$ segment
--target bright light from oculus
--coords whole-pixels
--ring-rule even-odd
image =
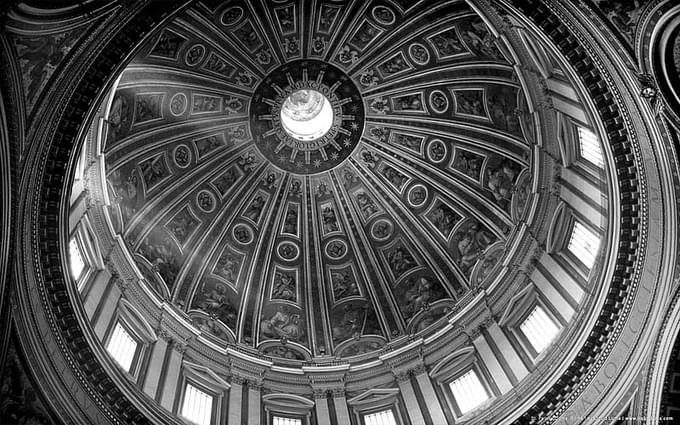
[[[319,138],[326,134],[330,129],[333,123],[334,116],[332,107],[328,99],[318,91],[312,90],[299,90],[289,95],[282,107],[280,116],[283,127],[290,136],[301,141],[311,141]]]

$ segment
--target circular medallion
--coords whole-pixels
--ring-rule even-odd
[[[434,112],[439,113],[444,113],[448,108],[449,102],[446,96],[441,90],[436,90],[431,93],[429,97],[430,105],[434,111]]]
[[[239,6],[234,6],[229,8],[224,11],[221,17],[221,23],[226,26],[230,26],[234,25],[240,21],[244,14],[243,9]]]
[[[428,192],[425,186],[421,184],[417,184],[408,190],[408,201],[411,206],[415,207],[419,207],[423,205],[427,199]]]
[[[238,224],[240,225],[235,226],[233,230],[233,235],[234,239],[241,244],[248,245],[253,239],[253,232],[249,226],[242,224]]]
[[[191,159],[191,151],[187,145],[181,144],[174,149],[173,156],[174,163],[181,168],[185,168],[190,165]]]
[[[299,255],[299,251],[298,247],[294,244],[290,242],[285,241],[280,243],[277,247],[277,251],[280,258],[287,261],[292,261],[297,259]]]
[[[383,241],[388,239],[391,235],[393,231],[393,224],[389,221],[385,219],[380,219],[375,222],[371,228],[371,235],[375,240],[379,241]]]
[[[258,148],[267,159],[282,170],[298,174],[316,174],[332,169],[344,161],[351,153],[360,140],[364,125],[364,109],[359,91],[350,78],[337,67],[315,60],[306,59],[290,62],[275,70],[257,86],[250,108],[253,136]]]
[[[435,140],[430,141],[427,147],[427,156],[431,161],[435,163],[439,163],[443,161],[446,156],[447,152],[446,146],[442,141],[438,139],[433,139]]]
[[[195,66],[200,63],[205,55],[206,51],[206,47],[200,44],[196,44],[189,49],[186,54],[185,57],[186,64],[189,66]]]
[[[347,252],[347,244],[343,240],[339,239],[334,239],[327,243],[325,249],[326,255],[330,258],[335,260],[343,258]]]
[[[177,93],[171,98],[170,105],[170,109],[171,113],[175,116],[179,116],[183,114],[186,110],[188,104],[186,95],[183,93]]]
[[[384,6],[377,6],[373,8],[372,13],[375,20],[379,23],[383,25],[390,25],[394,23],[396,19],[394,13],[388,8]]]
[[[216,203],[215,197],[212,192],[206,190],[202,190],[197,194],[196,201],[197,205],[203,212],[207,213],[211,213],[215,209]]]
[[[410,45],[408,51],[409,55],[414,62],[419,65],[426,65],[430,58],[429,52],[426,47],[419,43],[414,43]]]

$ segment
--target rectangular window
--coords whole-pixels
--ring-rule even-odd
[[[391,409],[364,415],[364,425],[397,425],[394,415]]]
[[[107,345],[107,350],[117,363],[124,369],[129,372],[131,368],[138,345],[138,342],[130,335],[122,324],[118,322],[115,327]]]
[[[74,280],[78,281],[82,274],[85,268],[85,263],[81,254],[80,248],[75,238],[70,240],[69,247],[70,266],[70,270]]]
[[[191,384],[187,382],[185,390],[181,413],[181,416],[198,425],[210,425],[212,417],[213,396],[197,388]]]
[[[578,127],[578,132],[580,148],[580,156],[587,161],[599,167],[603,167],[603,158],[599,140],[595,134],[591,131],[581,127]]]
[[[589,269],[591,268],[595,261],[600,242],[599,237],[578,221],[575,221],[567,249],[571,252]]]
[[[289,418],[285,417],[273,416],[273,425],[302,425],[302,420],[297,418]]]
[[[525,335],[529,342],[537,353],[542,352],[550,343],[558,333],[559,329],[555,323],[551,320],[541,306],[535,306],[533,310],[520,326],[521,331]]]
[[[450,383],[450,387],[457,404],[462,414],[465,414],[489,399],[489,397],[479,378],[474,370],[470,370]]]

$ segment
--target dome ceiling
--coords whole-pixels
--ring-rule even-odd
[[[510,62],[510,49],[493,36],[480,17],[463,2],[390,2],[300,1],[198,3],[171,22],[141,50],[124,72],[111,99],[104,152],[114,223],[152,290],[184,311],[199,328],[221,341],[243,343],[279,359],[306,360],[322,354],[346,357],[372,352],[405,333],[430,332],[471,290],[494,278],[523,214],[532,182],[531,149],[534,128],[520,80]],[[326,102],[333,108],[329,131],[296,136],[285,120],[295,117],[294,123],[316,120]]]

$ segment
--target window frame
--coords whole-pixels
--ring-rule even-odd
[[[565,329],[566,324],[556,313],[553,306],[541,295],[533,283],[531,283],[511,299],[498,323],[503,328],[505,328],[507,338],[524,360],[528,368],[532,369],[538,362],[542,358],[550,352],[551,347],[558,339],[559,334]],[[536,306],[541,308],[548,317],[558,329],[556,334],[543,351],[537,352],[524,333],[521,329],[521,324],[525,322]]]
[[[567,271],[573,277],[578,280],[580,285],[585,289],[586,285],[591,274],[597,271],[601,262],[602,243],[604,243],[602,231],[596,228],[589,221],[582,217],[575,211],[562,199],[556,209],[549,228],[546,244],[547,253]],[[576,221],[594,234],[600,238],[599,243],[593,264],[589,267],[579,259],[577,255],[568,248],[573,233],[574,225]]]
[[[121,370],[125,372],[125,375],[139,386],[143,382],[148,366],[150,359],[152,345],[158,339],[155,332],[137,309],[128,301],[128,300],[122,299],[119,302],[114,315],[110,323],[102,340],[102,344],[106,352],[111,358],[114,364]],[[130,369],[126,371],[110,354],[107,348],[116,326],[119,322],[128,333],[138,344]]]
[[[269,416],[270,416],[270,421],[272,425],[277,425],[276,420],[277,418],[282,419],[288,419],[292,420],[299,421],[299,425],[306,425],[305,423],[305,419],[306,418],[295,415],[290,414],[276,413],[272,412]]]
[[[469,413],[473,412],[478,409],[489,401],[493,397],[489,390],[485,385],[483,379],[480,374],[473,365],[473,366],[459,373],[458,372],[458,376],[450,380],[447,384],[449,390],[451,394],[455,409],[454,412],[462,417]],[[481,386],[482,391],[486,394],[486,399],[480,401],[474,406],[464,412],[463,412],[459,401],[456,397],[453,391],[452,386],[456,381],[461,379],[469,373],[474,374]]]
[[[265,420],[267,425],[274,425],[274,417],[288,418],[300,420],[302,425],[310,425],[312,412],[315,406],[315,403],[303,397],[296,395],[284,393],[273,393],[262,396],[262,401],[265,413]]]
[[[471,347],[465,347],[451,354],[443,359],[432,368],[430,375],[434,379],[439,389],[443,395],[456,422],[477,416],[482,408],[490,404],[494,399],[500,395],[500,391],[495,384],[484,364],[478,356],[475,348]],[[488,397],[487,399],[465,413],[462,412],[450,386],[454,381],[470,371],[474,371]]]
[[[223,422],[223,416],[227,410],[228,394],[232,386],[209,369],[203,366],[184,360],[181,369],[180,383],[177,387],[177,391],[173,411],[180,420],[187,424],[194,425],[196,424],[181,414],[188,384],[205,393],[212,397],[212,405],[210,425],[217,425]]]
[[[402,408],[399,397],[401,391],[396,388],[383,388],[379,389],[375,388],[366,391],[348,400],[347,403],[354,417],[354,423],[361,425],[365,425],[365,416],[375,413],[388,410],[392,411],[393,416],[397,425],[403,425],[406,423],[403,418]]]
[[[549,310],[543,304],[542,300],[537,297],[524,316],[518,323],[517,327],[515,329],[519,340],[526,345],[526,350],[531,354],[534,359],[539,358],[545,352],[549,351],[550,347],[553,345],[563,328],[558,320],[557,321]],[[540,309],[547,317],[547,318],[556,328],[556,332],[541,351],[537,351],[522,328],[523,324],[527,321],[529,317],[536,309]]]
[[[183,415],[184,402],[186,398],[186,394],[189,386],[190,386],[207,395],[211,398],[211,403],[210,420],[208,425],[216,425],[219,423],[216,417],[219,413],[218,396],[210,389],[190,378],[184,378],[181,387],[180,401],[179,399],[178,404],[177,417],[181,420],[189,424],[196,425],[203,425],[195,422]]]
[[[79,277],[76,280],[72,275],[70,263],[70,245],[67,253],[68,263],[67,268],[68,274],[73,280],[79,293],[84,297],[90,289],[97,272],[103,269],[104,265],[101,254],[91,235],[95,234],[94,233],[87,215],[83,215],[69,236],[69,246],[71,241],[75,241],[85,266]]]
[[[394,425],[402,425],[401,419],[397,410],[397,405],[391,405],[385,409],[385,407],[369,409],[362,412],[360,418],[360,425],[366,425],[366,417],[373,414],[383,412],[387,412],[387,411],[391,412],[394,420]]]
[[[597,131],[591,125],[582,122],[562,112],[557,112],[558,143],[562,159],[562,163],[564,167],[571,168],[581,176],[588,180],[595,185],[600,185],[604,183],[605,175],[606,158],[602,139]],[[594,134],[600,143],[599,144],[603,165],[599,166],[582,156],[581,151],[581,140],[579,134],[579,127]]]
[[[136,377],[141,365],[141,356],[143,348],[143,343],[141,340],[131,328],[131,326],[122,318],[118,317],[114,322],[107,334],[104,341],[104,347],[108,354],[114,361],[118,365],[120,369],[125,371],[129,375]],[[136,345],[132,360],[130,364],[129,370],[126,370],[111,353],[108,348],[115,330],[119,325],[129,335]]]

